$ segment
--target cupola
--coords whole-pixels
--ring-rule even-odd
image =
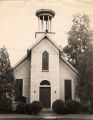
[[[38,34],[45,34],[43,33],[50,34],[54,34],[54,32],[52,32],[52,19],[55,15],[55,12],[53,10],[49,9],[41,9],[36,11],[36,15],[38,19],[38,30],[35,35],[36,38]]]

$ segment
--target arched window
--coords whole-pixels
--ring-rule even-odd
[[[50,82],[46,80],[44,80],[39,84],[42,85],[50,85]]]
[[[49,53],[46,51],[45,50],[42,54],[42,70],[48,70],[49,68]]]

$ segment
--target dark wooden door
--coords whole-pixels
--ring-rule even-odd
[[[71,84],[71,80],[65,80],[65,100],[72,100],[72,93]]]
[[[50,108],[51,106],[51,88],[49,87],[40,87],[40,101],[42,104],[44,109],[45,108]]]

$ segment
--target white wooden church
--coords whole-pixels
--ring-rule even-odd
[[[17,89],[17,96],[22,96],[26,97],[26,101],[27,103],[31,103],[33,101],[37,100],[41,102],[44,108],[51,108],[53,102],[57,99],[61,99],[65,101],[66,100],[71,99],[75,100],[76,99],[75,94],[75,78],[77,74],[77,72],[75,68],[65,60],[64,56],[61,55],[61,50],[53,40],[54,39],[52,39],[55,33],[51,31],[52,19],[55,15],[55,12],[49,9],[41,9],[37,11],[36,10],[36,15],[38,18],[38,32],[36,32],[35,37],[36,41],[33,46],[27,49],[27,53],[14,67],[14,76],[16,81]]]

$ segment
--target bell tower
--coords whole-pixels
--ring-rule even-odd
[[[55,15],[55,12],[50,9],[41,9],[36,11],[36,15],[38,19],[38,32],[36,32],[35,37],[36,39],[38,35],[41,36],[39,35],[46,34],[54,34],[56,33],[52,32],[52,19]]]

